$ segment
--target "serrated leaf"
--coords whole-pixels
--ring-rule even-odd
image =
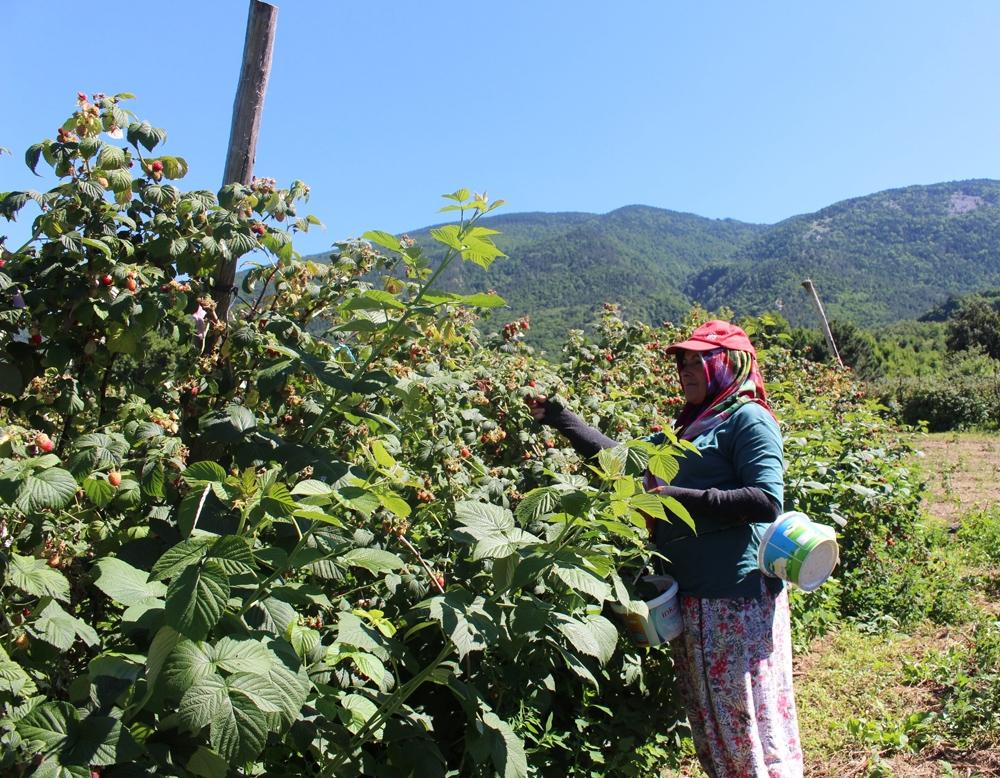
[[[39,614],[33,625],[34,629],[41,633],[42,639],[54,646],[64,651],[69,650],[78,637],[89,645],[96,645],[99,641],[97,634],[91,626],[73,616],[65,611],[55,601],[49,601]]]
[[[354,567],[360,567],[376,574],[401,568],[405,563],[399,556],[385,550],[368,548],[354,548],[337,559],[338,563]]]
[[[474,561],[490,558],[494,559],[507,557],[522,547],[538,544],[542,542],[538,537],[517,528],[513,528],[500,535],[490,535],[478,540],[474,546],[472,557]]]
[[[377,657],[372,654],[361,652],[352,652],[348,655],[350,659],[356,667],[359,673],[369,679],[379,688],[383,688],[387,675],[387,671],[383,662]]]
[[[262,750],[269,734],[268,717],[245,695],[227,690],[227,694],[218,707],[211,723],[210,734],[210,742],[214,750],[231,763],[243,762],[253,758]]]
[[[363,239],[394,252],[399,253],[401,249],[401,243],[399,238],[383,231],[374,230],[365,232],[362,236]]]
[[[224,482],[228,473],[217,463],[210,461],[200,461],[190,465],[183,471],[182,476],[186,483],[192,486],[199,486],[211,482]]]
[[[529,491],[517,506],[516,515],[520,522],[525,523],[536,520],[547,514],[554,512],[558,504],[558,495],[557,491],[548,487],[541,487]]]
[[[357,733],[378,711],[378,706],[372,701],[363,695],[352,693],[341,696],[339,701],[344,712],[341,717],[344,726],[353,733]],[[379,727],[374,733],[377,738],[383,727]]]
[[[666,483],[670,483],[676,476],[679,471],[679,464],[676,456],[658,453],[653,453],[649,458],[647,466],[649,470],[652,474]]]
[[[229,773],[229,765],[227,761],[210,749],[200,745],[185,765],[187,770],[200,778],[225,778]]]
[[[292,646],[298,656],[304,659],[308,657],[311,653],[320,643],[320,637],[319,632],[309,627],[304,626],[293,620],[289,625],[285,633],[285,637]]]
[[[527,761],[523,743],[508,723],[491,711],[485,711],[482,715],[481,722],[491,734],[490,756],[494,766],[496,775],[502,778],[527,778],[528,774]]]
[[[53,755],[64,747],[69,737],[71,727],[79,719],[75,708],[64,702],[46,702],[30,711],[16,722],[15,726],[20,736],[30,743],[38,745],[37,751],[46,756]]]
[[[150,576],[150,580],[162,580],[172,577],[189,566],[196,563],[207,554],[212,544],[216,542],[216,538],[207,536],[201,536],[185,540],[167,550],[153,566]]]
[[[195,732],[210,724],[216,717],[220,715],[227,700],[228,694],[226,683],[219,675],[212,673],[199,678],[184,692],[177,710],[178,716],[183,724]]]
[[[448,247],[457,251],[461,251],[466,247],[459,236],[459,227],[456,225],[446,225],[446,226],[429,230],[431,235],[436,241]]]
[[[511,512],[507,509],[487,503],[472,501],[463,501],[455,504],[456,519],[464,526],[485,534],[501,534],[514,528],[514,521]]]
[[[165,606],[166,623],[193,640],[201,640],[221,617],[229,599],[230,591],[228,577],[218,565],[209,560],[202,566],[190,566],[173,579],[168,587]]]
[[[99,507],[105,507],[115,498],[116,490],[106,479],[89,476],[83,481],[83,488],[86,495],[93,503]]]
[[[66,602],[70,600],[70,588],[68,582],[62,573],[48,566],[45,560],[31,557],[21,556],[12,552],[6,578],[10,584],[30,595],[37,597],[48,596]]]
[[[128,606],[136,605],[152,598],[161,598],[167,593],[167,587],[159,581],[150,581],[147,572],[137,569],[117,558],[109,557],[98,560],[95,564],[100,573],[94,584],[115,602]]]
[[[174,693],[181,694],[202,679],[216,674],[215,650],[208,644],[202,642],[183,639],[178,639],[176,646],[172,648],[163,666],[163,674],[165,682]]]
[[[76,493],[78,486],[72,474],[61,468],[54,467],[27,473],[21,482],[14,504],[21,512],[30,515],[46,509],[56,510],[64,507],[71,502]]]
[[[602,603],[611,597],[611,585],[585,570],[577,567],[567,567],[556,565],[553,568],[553,573],[568,586],[575,591],[586,594],[594,598],[598,603]]]
[[[131,761],[139,752],[139,748],[119,719],[109,716],[90,714],[71,727],[70,738],[60,755],[60,761],[65,765],[80,765],[101,767]]]
[[[211,661],[217,667],[231,673],[250,673],[265,674],[274,666],[280,662],[277,656],[261,643],[251,639],[238,639],[227,636],[220,639],[213,648],[211,652]]]

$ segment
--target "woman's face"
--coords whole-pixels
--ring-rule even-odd
[[[707,393],[707,380],[705,368],[699,352],[685,350],[680,352],[678,359],[679,376],[686,401],[697,406],[705,401]]]

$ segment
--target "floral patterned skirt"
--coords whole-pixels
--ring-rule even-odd
[[[803,764],[792,685],[792,659],[788,597],[785,589],[775,596],[766,591],[762,582],[762,596],[755,599],[704,599],[687,596],[680,597],[685,631],[671,643],[680,691],[685,702],[699,761],[711,778],[802,778]]]

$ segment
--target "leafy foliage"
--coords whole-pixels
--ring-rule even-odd
[[[0,195],[0,210],[11,219],[31,203],[42,205],[29,244],[3,254],[0,297],[0,361],[8,380],[0,399],[0,768],[37,774],[82,775],[94,767],[146,775],[406,775],[645,774],[678,756],[684,726],[671,688],[669,648],[641,651],[622,642],[608,606],[645,607],[628,585],[647,559],[645,519],[690,520],[671,500],[646,494],[636,477],[647,468],[669,479],[691,447],[672,438],[668,421],[681,401],[672,361],[663,351],[680,329],[628,323],[614,305],[604,308],[595,336],[573,331],[559,366],[536,358],[523,340],[532,325],[523,318],[481,337],[475,311],[504,305],[496,293],[438,290],[453,265],[487,269],[503,256],[481,218],[502,204],[463,189],[444,196],[457,221],[428,236],[442,248],[436,262],[416,242],[377,231],[338,246],[327,264],[299,257],[292,235],[316,222],[295,212],[309,188],[260,179],[211,194],[174,187],[188,167],[180,157],[150,156],[166,133],[124,111],[125,95],[80,97],[76,111],[53,140],[28,150],[28,166],[49,165],[61,182],[48,192]],[[788,503],[822,518],[835,511],[849,518],[840,588],[830,593],[837,616],[872,616],[884,600],[899,619],[915,611],[911,571],[922,562],[920,542],[908,540],[918,496],[888,425],[849,377],[793,356],[774,318],[745,322],[764,352],[792,454]],[[556,395],[623,444],[587,464],[532,422],[523,398],[538,391]],[[222,259],[266,253],[241,280],[240,303],[225,322],[214,315],[212,273]],[[905,541],[905,557],[876,549],[889,536]],[[662,446],[641,439],[657,425],[668,433]]]

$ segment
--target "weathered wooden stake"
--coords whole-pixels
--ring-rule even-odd
[[[256,148],[265,95],[271,66],[277,21],[278,7],[259,0],[250,0],[241,72],[234,104],[229,144],[223,178],[223,185],[234,183],[251,184]],[[218,319],[225,322],[235,292],[234,285],[238,259],[234,258],[221,263],[216,273],[213,294]]]
[[[811,296],[812,300],[820,318],[826,342],[838,365],[843,369],[844,365],[838,351],[822,305],[813,283],[810,279],[805,279],[801,284]]]

